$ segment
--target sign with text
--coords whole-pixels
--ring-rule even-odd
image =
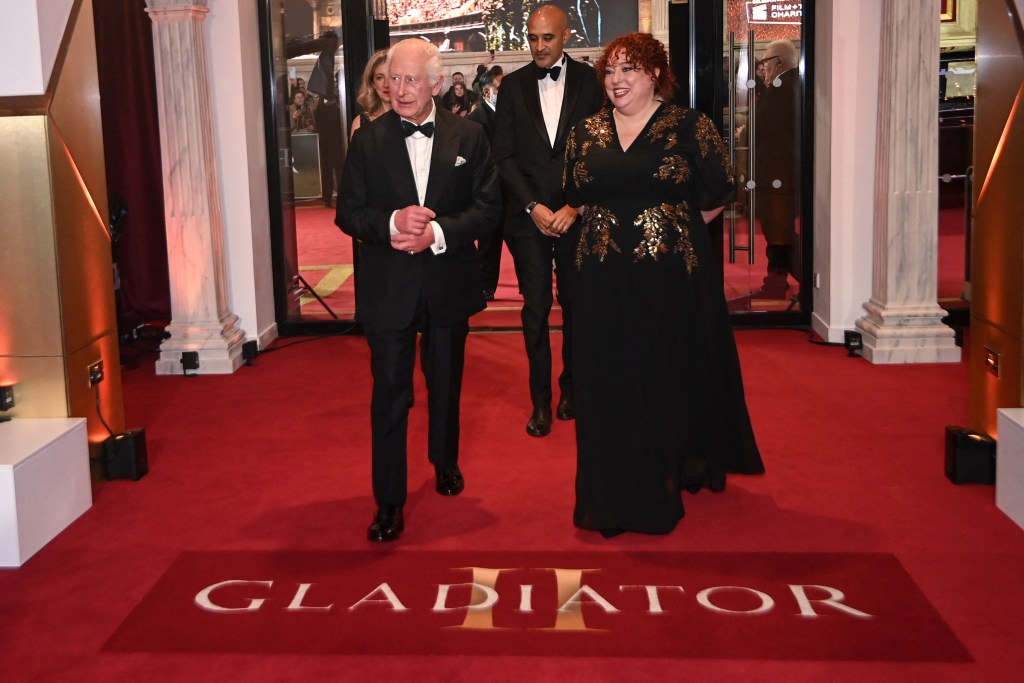
[[[183,552],[103,647],[112,652],[262,652],[387,655],[674,657],[782,660],[910,661],[971,661],[970,655],[893,555],[876,553],[442,552],[244,552]]]
[[[802,2],[793,2],[781,0],[752,0],[747,2],[747,18],[749,24],[800,24],[802,16]]]

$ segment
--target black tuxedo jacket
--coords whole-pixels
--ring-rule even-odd
[[[538,67],[532,62],[504,77],[498,95],[492,145],[506,203],[505,232],[512,236],[525,236],[535,233],[537,229],[524,208],[534,200],[556,211],[566,204],[562,187],[566,138],[570,130],[582,119],[595,113],[600,108],[602,97],[594,69],[567,56],[565,69],[561,77],[566,79],[564,95],[554,145],[549,140],[541,108],[537,77]]]
[[[793,67],[779,76],[780,85],[769,84],[757,100],[756,117],[756,151],[758,191],[764,194],[794,194],[798,191],[800,160],[800,97],[801,90],[799,70]],[[776,179],[782,181],[782,187],[775,191],[770,182]]]
[[[390,246],[390,218],[394,211],[419,203],[413,173],[398,115],[394,110],[359,128],[350,145],[340,188],[336,222],[342,231],[360,240],[356,282],[356,318],[368,333],[406,329],[412,323],[422,296],[434,324],[447,325],[463,320],[484,308],[475,241],[493,226],[502,208],[495,164],[482,128],[442,109],[437,109],[430,169],[424,205],[433,210],[446,238],[446,252],[436,255],[429,249],[412,256]]]
[[[484,127],[485,132],[489,140],[492,138],[495,118],[496,115],[494,110],[483,101],[479,106],[468,114],[466,118],[479,124]]]

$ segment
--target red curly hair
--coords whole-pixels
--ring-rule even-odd
[[[614,39],[607,46],[595,65],[598,81],[603,85],[606,67],[613,61],[620,51],[624,51],[626,60],[635,68],[651,74],[655,81],[654,92],[656,98],[666,101],[671,100],[676,88],[676,82],[668,63],[668,56],[663,44],[648,33],[634,32]],[[656,68],[660,73],[654,76]],[[607,92],[604,98],[607,102]]]

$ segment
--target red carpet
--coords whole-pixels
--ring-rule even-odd
[[[156,377],[151,364],[123,373],[127,423],[147,430],[150,471],[141,481],[95,482],[93,507],[20,569],[0,571],[0,681],[292,681],[349,680],[596,681],[611,680],[764,681],[1016,681],[1024,667],[1020,615],[1024,613],[1024,533],[995,507],[992,486],[952,486],[943,475],[943,429],[967,420],[967,364],[879,366],[846,356],[845,349],[809,344],[803,332],[787,330],[737,332],[751,415],[768,472],[764,477],[732,477],[724,494],[685,494],[686,516],[672,534],[660,537],[628,534],[607,540],[571,526],[575,450],[572,423],[556,422],[550,436],[536,440],[523,432],[530,411],[521,334],[473,334],[468,341],[463,406],[462,464],[467,490],[453,499],[436,495],[426,456],[425,390],[420,372],[410,428],[410,492],[403,538],[383,549],[364,539],[373,510],[369,481],[369,356],[364,338],[285,339],[231,376]],[[793,617],[799,611],[780,584],[836,582],[856,606],[863,587],[846,579],[866,576],[868,564],[848,564],[819,579],[811,570],[817,557],[895,558],[909,578],[899,583],[892,565],[878,568],[875,604],[916,605],[907,636],[946,623],[973,661],[920,661],[928,645],[896,640],[919,660],[853,659],[845,639],[831,642],[842,659],[784,659],[776,652],[752,659],[746,642],[713,658],[686,649],[661,657],[528,653],[417,654],[434,634],[417,628],[373,646],[389,655],[284,652],[275,641],[256,652],[116,651],[103,649],[115,633],[126,637],[135,617],[187,558],[234,558],[246,553],[281,567],[268,575],[255,563],[245,575],[215,574],[214,579],[272,580],[286,595],[332,571],[332,566],[287,567],[301,552],[378,564],[404,600],[410,583],[428,584],[423,597],[409,598],[410,607],[435,604],[437,584],[464,582],[462,573],[431,574],[425,561],[422,582],[405,571],[422,557],[488,561],[543,556],[553,568],[581,568],[576,559],[607,555],[608,582],[595,590],[623,612],[636,606],[634,590],[618,591],[619,582],[670,580],[687,592],[662,596],[664,609],[707,621],[696,595],[716,585],[762,586],[753,564],[728,573],[706,559],[712,553],[803,556],[808,574],[782,578],[764,590],[777,604],[767,619]],[[304,605],[338,605],[326,628],[340,628],[359,585],[324,583],[331,595],[309,588]],[[667,574],[657,580],[632,569],[633,557],[651,553]],[[281,615],[277,595],[267,612],[301,621],[309,614]],[[544,605],[538,577],[534,608]],[[787,651],[800,650],[803,640],[793,637]],[[465,596],[452,589],[450,605]]]
[[[382,552],[314,553],[194,552],[181,555],[106,646],[107,650],[126,652],[272,652],[401,655],[458,654],[576,657],[666,657],[800,660],[970,661],[969,655],[893,556],[880,554],[768,553],[455,552]]]

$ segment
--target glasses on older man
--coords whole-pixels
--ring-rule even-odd
[[[782,61],[782,58],[779,56],[768,56],[756,62],[756,65],[758,69],[766,68],[771,61],[774,60]]]

